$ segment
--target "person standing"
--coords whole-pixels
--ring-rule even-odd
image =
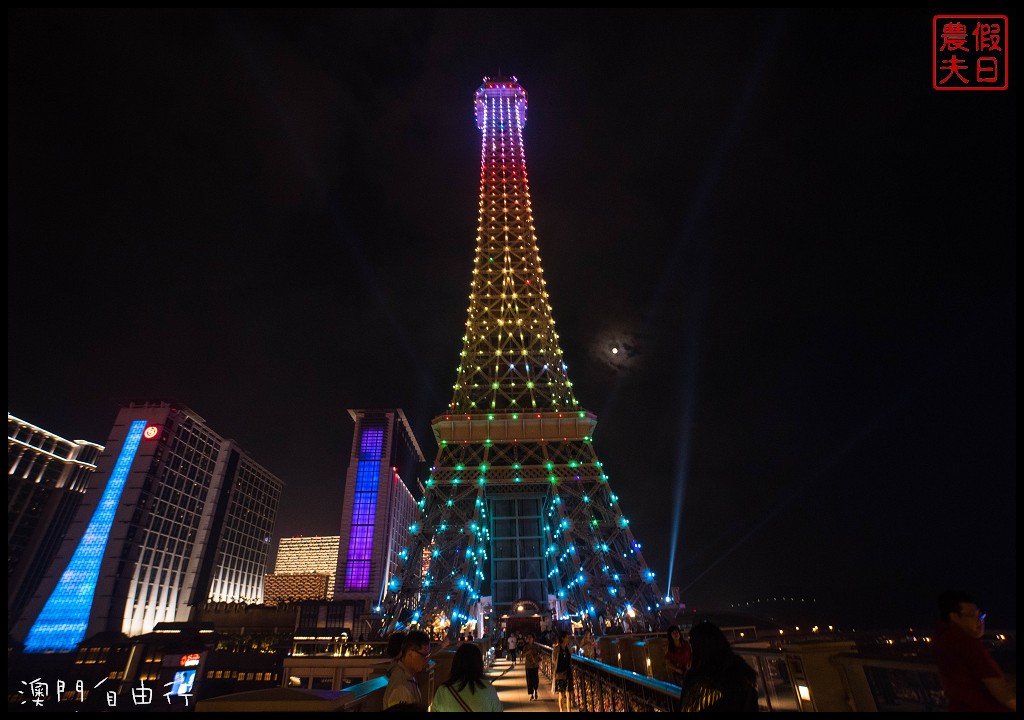
[[[421,692],[415,675],[423,671],[429,663],[430,649],[430,637],[424,632],[415,630],[409,632],[403,640],[397,661],[391,669],[387,686],[383,698],[383,710],[395,709],[399,706],[411,708],[416,707],[424,708]]]
[[[665,661],[669,677],[669,682],[681,686],[686,674],[692,664],[693,652],[690,643],[683,637],[681,629],[675,625],[671,625],[667,632],[668,648],[665,654]]]
[[[680,694],[680,710],[684,712],[758,712],[758,706],[755,671],[740,657],[733,652],[728,640],[717,626],[710,622],[704,621],[694,626],[690,633],[690,642],[693,654],[692,666],[683,681]]]
[[[1000,668],[981,640],[984,634],[985,614],[981,612],[973,598],[961,591],[945,591],[938,596],[940,621],[933,646],[940,678],[951,712],[1016,712],[1016,699]]]
[[[597,658],[597,644],[590,630],[586,630],[580,644],[580,650],[583,657],[593,660]]]
[[[556,695],[560,712],[567,712],[571,710],[572,677],[571,664],[572,653],[569,644],[570,636],[568,632],[561,631],[558,636],[558,642],[552,650],[551,666],[552,670],[552,691]]]
[[[526,676],[527,690],[530,700],[538,700],[540,657],[538,647],[535,643],[533,633],[528,633],[525,640],[525,644],[522,651]]]
[[[518,641],[516,633],[509,633],[507,644],[509,657],[513,665],[516,665]]]
[[[436,689],[430,708],[430,712],[503,712],[503,706],[493,686],[485,679],[482,653],[476,645],[468,643],[460,646],[456,651],[452,662],[449,679]]]

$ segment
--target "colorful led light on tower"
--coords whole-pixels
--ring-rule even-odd
[[[482,130],[481,157],[480,209],[466,333],[451,408],[454,412],[471,412],[511,410],[571,410],[577,406],[559,346],[534,231],[522,131],[526,123],[527,93],[514,79],[487,81],[476,92],[474,105],[477,127]]]
[[[430,567],[411,562],[405,564],[400,590],[389,609],[395,624],[414,617],[471,618],[483,585],[489,584],[496,617],[521,605],[547,608],[552,597],[560,615],[585,612],[610,619],[624,617],[630,607],[642,617],[657,612],[661,597],[592,446],[596,417],[578,406],[559,344],[535,234],[523,143],[528,95],[514,78],[486,78],[473,99],[477,127],[482,131],[478,228],[465,334],[449,413],[432,422],[439,449],[426,489],[421,518],[409,557],[418,557],[429,547]]]

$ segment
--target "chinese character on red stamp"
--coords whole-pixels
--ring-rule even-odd
[[[933,87],[937,90],[1006,90],[1008,86],[1008,23],[1006,15],[937,15],[933,17]]]

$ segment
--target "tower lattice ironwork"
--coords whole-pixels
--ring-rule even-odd
[[[477,601],[489,590],[496,616],[524,602],[562,616],[582,614],[584,621],[627,619],[646,624],[658,613],[660,594],[592,444],[596,415],[581,408],[574,395],[556,330],[542,269],[531,208],[522,131],[526,123],[527,93],[514,78],[486,78],[475,94],[475,120],[482,133],[479,223],[463,344],[450,410],[431,423],[439,447],[409,544],[400,554],[406,565],[389,583],[385,610],[391,621],[428,623],[440,616],[450,620],[453,631],[478,615]]]

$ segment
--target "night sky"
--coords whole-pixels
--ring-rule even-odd
[[[8,410],[63,437],[103,442],[122,402],[163,399],[188,405],[287,483],[275,536],[338,534],[343,481],[353,430],[347,408],[403,407],[429,460],[437,452],[429,424],[450,402],[468,301],[478,210],[480,140],[471,100],[484,75],[514,74],[530,95],[525,141],[538,244],[575,396],[599,418],[594,444],[662,590],[678,585],[687,607],[704,610],[778,597],[797,598],[835,624],[916,625],[933,621],[935,594],[950,585],[974,592],[992,627],[1016,627],[1016,254],[1015,15],[1009,14],[1010,89],[1005,92],[936,92],[932,87],[932,11],[678,11],[8,11]]]

